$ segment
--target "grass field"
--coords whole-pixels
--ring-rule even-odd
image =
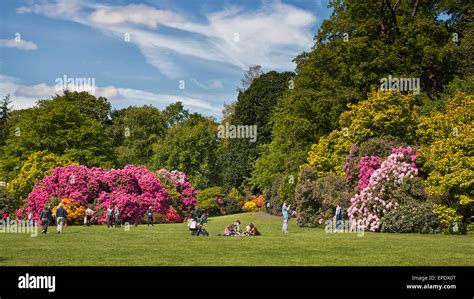
[[[104,226],[83,227],[79,226],[68,226],[63,235],[57,235],[54,227],[50,227],[50,233],[34,238],[27,234],[12,234],[0,233],[0,266],[6,266],[107,265],[152,266],[159,265],[228,266],[232,265],[241,266],[253,265],[264,266],[282,265],[295,266],[314,265],[318,266],[387,265],[397,266],[408,265],[469,265],[474,266],[474,237],[472,233],[465,236],[441,235],[367,233],[362,237],[352,234],[325,233],[324,229],[306,229],[298,228],[294,220],[290,222],[289,234],[281,235],[281,219],[260,214],[242,214],[210,218],[205,227],[210,233],[209,237],[192,237],[185,224],[166,224],[151,226],[142,225],[137,227],[131,226],[129,232],[119,228],[109,229]],[[257,226],[263,235],[258,237],[218,237],[226,225],[231,223],[239,218],[244,227],[251,221]]]

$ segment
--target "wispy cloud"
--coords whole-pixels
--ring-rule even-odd
[[[92,23],[110,26],[124,24],[126,23],[138,25],[143,25],[150,28],[155,28],[160,24],[170,25],[182,21],[182,17],[174,12],[167,10],[161,10],[150,7],[143,4],[130,4],[126,6],[106,7],[98,8],[89,15],[89,19]]]
[[[207,82],[203,83],[199,81],[195,78],[191,78],[191,82],[202,89],[206,90],[221,89],[223,88],[223,85],[221,81],[216,79],[205,81]]]
[[[173,11],[160,9],[142,4],[131,4],[123,6],[113,6],[75,0],[57,0],[16,9],[18,13],[32,13],[39,14],[52,18],[68,20],[92,27],[107,35],[123,40],[126,33],[130,34],[130,42],[138,46],[146,61],[168,77],[175,78],[186,72],[186,67],[181,61],[188,57],[230,65],[243,69],[255,64],[261,64],[264,68],[277,69],[293,69],[292,57],[311,47],[313,34],[310,29],[317,19],[313,14],[296,7],[278,2],[264,3],[260,9],[253,11],[247,11],[239,7],[226,7],[219,11],[206,14],[202,22],[190,21],[183,15]],[[165,30],[167,27],[174,30],[172,34]]]
[[[154,93],[136,89],[124,88],[113,86],[107,86],[103,87],[95,87],[94,95],[106,97],[114,106],[124,106],[135,105],[152,104],[162,109],[169,104],[179,101],[188,109],[202,113],[206,115],[217,115],[222,111],[222,107],[211,104],[204,100],[194,97]],[[32,85],[26,85],[20,84],[18,79],[0,74],[0,94],[11,94],[13,102],[14,109],[22,109],[32,107],[36,105],[37,100],[50,98],[56,94],[62,94],[62,91],[57,89],[56,85],[50,85],[43,83]],[[72,90],[78,91],[87,90],[80,86]]]
[[[22,50],[36,50],[37,46],[34,42],[28,41],[21,39],[15,40],[17,39],[0,39],[0,47],[15,48]]]

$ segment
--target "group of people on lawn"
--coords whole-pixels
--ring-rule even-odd
[[[54,216],[49,206],[44,206],[44,207],[40,214],[40,218],[42,226],[42,234],[46,234],[51,223],[56,223],[57,227],[57,233],[60,234],[64,232],[64,228],[67,224],[67,211],[64,207],[62,203],[60,203]],[[93,210],[88,207],[85,212],[84,225],[90,226],[93,214]]]
[[[192,231],[193,235],[209,235],[202,226],[208,221],[208,213],[196,210],[192,212],[188,220],[188,228]],[[260,233],[256,226],[252,222],[247,226],[245,231],[241,231],[240,227],[241,223],[240,220],[236,220],[233,224],[227,226],[224,230],[223,236],[258,236]],[[108,206],[106,210],[107,216],[107,227],[120,226],[122,223],[122,219],[119,207]],[[62,203],[60,203],[56,211],[55,219],[57,226],[57,234],[63,233],[67,218],[67,212]],[[283,221],[282,232],[287,234],[289,219],[296,214],[291,208],[291,206],[285,201],[282,206],[281,211]],[[49,226],[53,221],[53,217],[51,209],[46,205],[41,212],[40,217],[42,224],[42,234],[46,234]],[[95,213],[93,211],[89,206],[85,212],[84,225],[90,226],[93,214]],[[147,209],[147,224],[153,226],[153,210],[151,206]],[[335,213],[340,215],[340,210]],[[141,220],[135,224],[136,226]]]
[[[67,212],[63,205],[64,204],[59,204],[59,207],[57,208],[56,213],[53,220],[53,214],[51,210],[48,206],[45,206],[41,212],[40,217],[40,218],[42,225],[42,234],[46,234],[48,230],[49,225],[55,220],[55,221],[57,225],[57,232],[58,234],[62,234],[64,232],[64,228],[66,224],[67,216]]]
[[[241,232],[240,227],[241,223],[240,220],[235,220],[237,221],[232,224],[227,226],[224,231],[224,236],[258,236],[261,234],[260,233],[256,226],[252,223],[251,223],[247,226],[245,231]]]

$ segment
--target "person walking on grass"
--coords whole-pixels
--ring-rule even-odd
[[[120,210],[118,206],[116,206],[115,209],[115,227],[121,227],[121,215]]]
[[[42,234],[46,234],[52,217],[52,213],[48,206],[44,206],[43,210],[41,211],[40,218],[42,225]]]
[[[33,214],[34,213],[30,212],[28,214],[28,224],[31,226],[33,226]]]
[[[147,217],[148,221],[147,222],[147,226],[149,226],[151,224],[153,227],[153,211],[151,206],[150,206],[147,211]]]
[[[94,213],[94,211],[89,207],[88,207],[85,213],[85,224],[86,226],[90,226],[91,224],[92,217]]]
[[[342,210],[340,206],[341,205],[337,205],[335,215],[336,228],[338,231],[341,227],[342,217]]]
[[[288,225],[290,214],[290,205],[287,204],[287,201],[284,201],[284,202],[281,209],[283,220],[282,232],[286,234],[287,232],[288,234]]]
[[[114,212],[114,210],[112,206],[108,206],[110,207],[107,207],[107,214],[108,224],[108,228],[113,227],[113,222],[114,216],[113,218]]]
[[[64,227],[66,223],[67,215],[67,213],[66,208],[65,210],[62,203],[58,205],[60,206],[59,207],[56,211],[57,230],[57,233],[60,234],[64,232]]]

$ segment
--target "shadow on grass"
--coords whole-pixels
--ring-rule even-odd
[[[8,260],[10,260],[10,258],[0,256],[0,265],[1,265]]]

